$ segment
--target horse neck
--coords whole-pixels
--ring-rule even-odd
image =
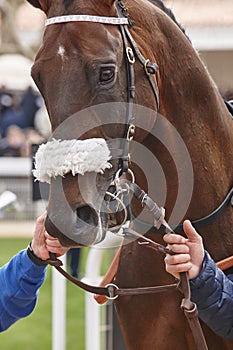
[[[233,162],[232,154],[233,150],[233,134],[232,121],[217,88],[197,54],[187,39],[174,24],[169,23],[162,26],[169,31],[163,36],[159,35],[155,36],[153,51],[155,60],[159,66],[158,82],[160,99],[160,114],[169,121],[178,131],[188,150],[191,160],[194,174],[192,195],[186,216],[194,220],[209,214],[221,203],[229,190],[233,185],[233,176],[232,172]],[[180,179],[175,179],[175,169],[160,145],[156,144],[150,135],[145,141],[145,143],[164,166],[167,184],[167,199],[165,205],[169,217],[175,202]],[[208,226],[207,230],[211,232],[211,238],[207,237],[206,243],[219,237],[219,232],[225,230],[225,236],[229,234],[233,219],[230,207],[226,215],[212,225]],[[212,249],[217,256],[218,246]],[[233,249],[231,242],[231,246],[228,250]]]
[[[173,41],[171,50],[166,50],[160,64],[159,82],[160,100],[161,106],[160,113],[171,122],[180,134],[187,147],[191,157],[194,169],[194,177],[201,180],[195,182],[195,191],[203,190],[203,185],[213,189],[215,186],[214,196],[228,191],[229,187],[233,185],[233,177],[232,173],[233,159],[229,156],[233,150],[233,145],[232,141],[233,135],[232,121],[217,88],[197,54],[183,34],[175,32],[169,43],[169,47]]]
[[[156,62],[159,67],[157,76],[160,104],[159,112],[165,118],[176,128],[187,147],[193,164],[195,181],[194,196],[198,196],[199,191],[203,192],[203,186],[208,190],[212,191],[213,203],[217,203],[233,184],[233,176],[232,172],[233,162],[233,157],[229,157],[233,150],[233,130],[230,115],[216,86],[188,39],[176,24],[157,8],[147,2],[143,4],[143,11],[137,0],[134,6],[139,6],[138,11],[143,13],[146,19],[143,28],[134,28],[134,37],[143,54]],[[146,98],[144,89],[140,97],[140,90],[138,93],[140,104],[144,105],[146,101],[151,101],[151,92],[148,88]],[[151,144],[147,139],[144,143]],[[137,18],[135,13],[131,18]],[[153,153],[157,154],[155,149]]]

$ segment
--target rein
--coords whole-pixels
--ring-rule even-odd
[[[47,263],[53,266],[65,277],[79,287],[85,290],[85,291],[100,295],[105,296],[110,300],[114,300],[120,296],[128,296],[149,294],[178,289],[183,293],[184,297],[181,302],[181,306],[187,319],[193,335],[196,346],[198,350],[208,350],[201,326],[200,325],[198,317],[197,305],[191,301],[191,292],[187,273],[185,272],[180,273],[180,281],[181,282],[167,285],[147,287],[127,288],[120,288],[112,282],[103,287],[99,286],[93,286],[85,283],[72,276],[61,268],[62,262],[53,255],[55,254],[51,254],[51,259],[47,259]],[[133,193],[138,200],[144,198],[143,202],[154,218],[154,225],[158,227],[163,225],[167,231],[172,234],[174,232],[167,223],[164,218],[165,213],[164,208],[158,206],[138,185],[133,184],[132,189],[133,189]],[[126,239],[133,236],[137,238],[139,244],[142,244],[161,253],[175,255],[172,251],[162,245],[157,243],[129,228],[123,229],[123,235]]]
[[[206,216],[196,220],[192,220],[191,222],[195,229],[197,229],[205,225],[207,225],[211,223],[226,210],[229,205],[233,206],[233,186],[229,191],[221,204],[214,210],[211,213]],[[156,233],[165,233],[164,229],[162,228],[159,229],[143,221],[133,217],[135,225],[137,226],[145,231],[149,231]],[[173,228],[176,233],[182,233],[183,231],[183,226],[184,225],[180,224],[179,225]]]

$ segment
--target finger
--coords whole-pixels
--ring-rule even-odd
[[[46,247],[48,250],[51,249],[58,249],[63,248],[59,241],[51,241],[46,239]]]
[[[192,266],[191,262],[187,262],[189,263],[185,263],[177,265],[166,265],[166,271],[170,273],[171,274],[176,275],[182,272],[188,272],[192,267]]]
[[[54,240],[58,240],[59,239],[55,237],[50,235],[46,230],[45,235],[46,239]]]
[[[44,224],[47,214],[46,210],[44,213],[37,218],[37,223],[41,225],[45,225]]]
[[[48,251],[51,251],[49,252],[55,254],[57,258],[58,257],[64,255],[68,250],[68,248],[64,248],[65,247],[61,248],[52,248]]]
[[[191,262],[190,261],[190,255],[188,254],[183,254],[171,255],[167,254],[164,260],[166,264],[173,265],[183,264]]]
[[[183,253],[185,254],[189,253],[190,250],[188,245],[184,244],[169,244],[168,243],[167,248],[175,253]]]
[[[183,224],[183,226],[185,233],[187,236],[189,240],[190,241],[197,242],[195,241],[200,241],[201,237],[194,228],[189,220],[185,220]]]
[[[185,244],[187,240],[186,238],[180,235],[176,234],[165,234],[163,237],[164,241],[169,244]]]

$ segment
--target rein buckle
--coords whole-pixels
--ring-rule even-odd
[[[126,137],[127,141],[132,141],[134,137],[135,133],[135,130],[136,128],[134,124],[130,124],[128,128],[127,134]]]
[[[106,297],[110,300],[114,300],[120,296],[117,293],[116,295],[116,290],[120,289],[119,288],[119,287],[112,283],[110,283],[108,284],[104,287],[108,289],[109,296]]]
[[[135,62],[135,58],[132,48],[128,46],[127,48],[126,46],[126,52],[127,58],[130,64],[134,64]]]

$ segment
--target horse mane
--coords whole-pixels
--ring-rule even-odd
[[[65,8],[68,8],[74,0],[64,0]]]
[[[172,10],[164,5],[163,0],[147,0],[159,8],[169,16],[173,21],[180,29],[188,39],[190,42],[190,40],[185,31],[185,30],[180,23],[178,23]]]

